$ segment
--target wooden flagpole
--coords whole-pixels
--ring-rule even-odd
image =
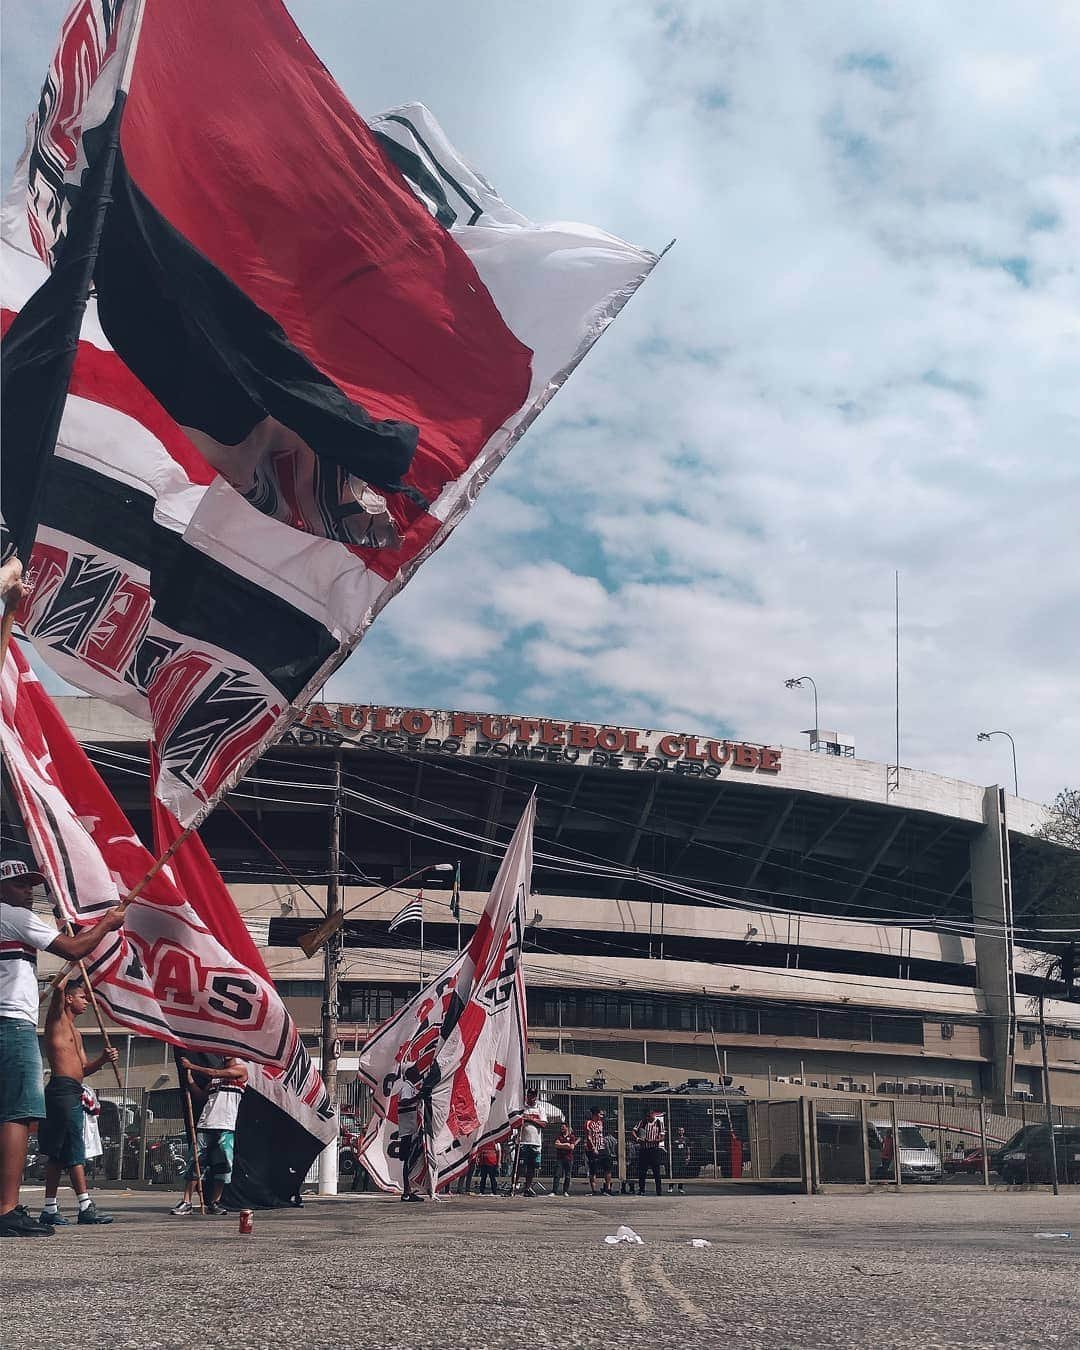
[[[141,893],[146,886],[168,863],[182,844],[194,831],[197,826],[193,824],[186,827],[160,857],[156,859],[141,880],[120,901],[120,907],[126,909]],[[41,996],[42,1000],[56,988],[80,962],[68,962],[54,978]]]
[[[88,999],[96,1019],[106,1050],[114,1049],[107,1032],[95,992],[86,969],[85,962],[81,960],[77,963],[82,980],[87,991]],[[117,1062],[110,1060],[110,1065],[113,1071],[119,1089],[123,1092],[123,1084]],[[71,925],[65,922],[63,926],[65,932],[71,934],[72,930]]]

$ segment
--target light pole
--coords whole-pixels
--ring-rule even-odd
[[[803,687],[804,682],[808,682],[813,691],[814,709],[814,725],[815,735],[819,727],[818,702],[818,691],[813,677],[809,675],[802,675],[798,677],[793,677],[785,680],[785,687],[791,689]]]
[[[1016,748],[1014,738],[1010,732],[1002,730],[997,730],[977,733],[977,740],[981,742],[988,741],[994,736],[1002,736],[1007,737],[1011,744],[1014,776],[1014,795],[1019,797]]]

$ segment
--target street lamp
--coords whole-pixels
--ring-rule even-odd
[[[1003,736],[1009,739],[1012,750],[1012,755],[1014,775],[1014,795],[1019,797],[1016,749],[1014,738],[1008,731],[997,730],[977,733],[977,740],[981,742],[987,742],[994,736]]]
[[[798,677],[789,678],[785,680],[785,688],[792,689],[803,687],[804,681],[809,683],[813,691],[814,707],[814,724],[815,736],[819,726],[818,705],[818,691],[813,677],[809,675],[802,675]]]
[[[373,900],[386,893],[397,889],[406,883],[428,872],[446,873],[455,871],[454,864],[448,863],[438,863],[419,868],[401,879],[380,889],[348,910],[336,910],[315,928],[300,937],[296,942],[309,958],[324,946],[328,939],[340,930],[346,917]]]

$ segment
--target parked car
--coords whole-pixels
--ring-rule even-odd
[[[636,1093],[668,1093],[672,1090],[670,1081],[666,1080],[651,1080],[650,1082],[641,1084],[634,1084],[632,1090]]]
[[[1044,1125],[1026,1127],[1012,1138],[1000,1153],[996,1169],[1006,1184],[1047,1184],[1053,1180],[1053,1164],[1050,1142],[1050,1128]],[[1058,1181],[1067,1183],[1080,1181],[1080,1127],[1054,1126],[1054,1141],[1056,1149]]]
[[[688,1078],[685,1082],[670,1090],[674,1093],[683,1094],[697,1094],[704,1095],[717,1093],[720,1089],[715,1082],[707,1078],[696,1078]]]
[[[952,1156],[945,1161],[945,1172],[955,1174],[983,1174],[983,1151],[981,1147],[965,1149],[962,1157]]]
[[[897,1125],[897,1142],[899,1150],[900,1178],[903,1183],[937,1183],[943,1178],[943,1168],[937,1149],[928,1144],[918,1125],[909,1121],[899,1121]],[[882,1160],[882,1154],[886,1140],[892,1133],[891,1121],[868,1121],[868,1144],[871,1157],[872,1175],[884,1178],[892,1171],[890,1165]]]

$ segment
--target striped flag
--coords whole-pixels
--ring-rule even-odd
[[[388,931],[393,931],[411,922],[423,922],[423,904],[422,895],[418,895],[417,898],[407,903],[389,922]]]
[[[389,602],[465,516],[477,493],[654,266],[657,257],[587,225],[536,225],[508,206],[453,147],[427,109],[413,104],[364,123],[301,37],[281,0],[73,0],[3,218],[4,444],[4,518],[15,540],[36,539],[26,569],[34,577],[17,619],[41,656],[63,679],[152,723],[160,760],[154,792],[181,824],[197,823],[312,697]]]
[[[450,902],[450,910],[452,917],[456,920],[460,921],[461,914],[460,901],[460,879],[461,865],[459,861],[455,866],[451,897]]]
[[[532,796],[508,846],[486,904],[468,945],[435,980],[375,1031],[362,1048],[358,1067],[359,1077],[372,1091],[372,1115],[360,1151],[364,1165],[382,1190],[402,1189],[401,1137],[405,1131],[399,1122],[403,1088],[411,1105],[416,1100],[408,1085],[418,1086],[423,1106],[427,1182],[432,1193],[467,1169],[470,1156],[483,1144],[505,1139],[523,1118],[526,1068],[527,1030],[524,976],[521,965],[523,935],[531,884],[536,798]]]

